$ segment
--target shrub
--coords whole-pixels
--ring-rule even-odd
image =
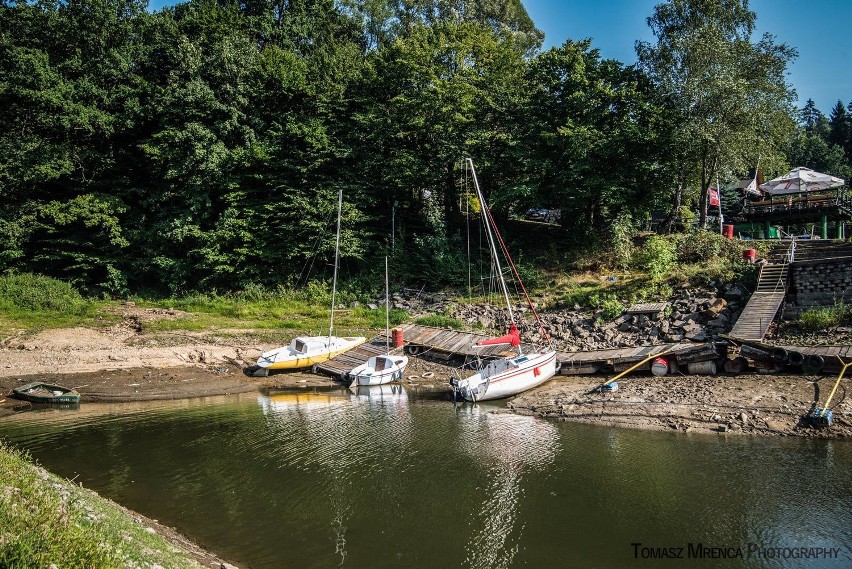
[[[624,305],[614,294],[602,293],[591,293],[588,298],[588,304],[603,311],[603,319],[610,320],[616,318],[624,311]]]
[[[638,264],[652,279],[656,280],[668,275],[674,267],[677,258],[674,244],[671,239],[658,235],[650,238],[635,258]]]
[[[852,307],[846,305],[841,303],[831,307],[826,307],[814,308],[807,310],[800,315],[798,322],[799,326],[806,330],[817,331],[838,326],[842,321],[848,318],[852,315]]]
[[[0,277],[0,307],[14,308],[33,311],[56,312],[66,314],[81,314],[85,309],[87,304],[78,291],[68,283],[53,278],[26,273]]]
[[[633,239],[636,233],[632,218],[629,213],[621,213],[613,223],[611,227],[612,247],[616,262],[621,270],[627,270],[631,263],[634,251]]]

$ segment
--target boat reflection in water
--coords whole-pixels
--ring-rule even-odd
[[[473,568],[509,568],[522,542],[524,523],[518,524],[519,508],[524,496],[523,480],[525,473],[543,471],[552,465],[559,450],[559,432],[554,425],[537,418],[505,412],[497,412],[482,405],[457,406],[461,436],[460,447],[476,461],[488,460],[489,484],[482,489],[483,495],[482,506],[478,513],[479,524],[472,523],[469,527],[478,528],[468,539],[466,565]]]
[[[359,501],[364,499],[352,485],[353,479],[371,480],[374,491],[382,491],[398,470],[402,449],[410,444],[411,424],[407,393],[401,385],[387,384],[324,392],[281,392],[259,397],[258,402],[265,416],[280,458],[287,462],[284,468],[296,468],[318,478],[312,489],[321,493],[330,506],[326,516],[331,532],[330,538],[341,565],[347,560],[346,542],[347,526],[360,507]]]

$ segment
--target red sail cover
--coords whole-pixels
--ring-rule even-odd
[[[499,337],[482,340],[476,343],[477,346],[509,344],[513,347],[520,345],[520,335],[515,323],[511,323],[507,334],[503,336]]]

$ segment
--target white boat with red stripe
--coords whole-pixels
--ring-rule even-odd
[[[497,229],[479,186],[472,160],[468,158],[465,162],[470,169],[474,189],[481,206],[482,218],[493,261],[507,307],[510,322],[507,334],[498,338],[486,339],[476,343],[473,347],[479,347],[505,344],[517,349],[518,354],[492,360],[482,365],[476,373],[464,379],[451,378],[450,382],[454,392],[454,397],[459,396],[471,402],[506,398],[541,385],[555,375],[559,365],[556,352],[551,348],[536,350],[524,353],[502,269],[497,249],[498,244],[515,277],[516,281],[523,293],[540,329],[541,337],[549,341],[549,338],[522,282],[501,235]]]

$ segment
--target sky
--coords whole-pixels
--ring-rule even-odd
[[[801,108],[808,99],[813,99],[818,109],[828,116],[839,99],[846,107],[852,100],[852,63],[852,42],[846,37],[852,20],[852,0],[750,0],[750,8],[757,14],[755,42],[767,31],[776,37],[776,43],[785,43],[797,49],[799,56],[788,67],[788,80],[796,90],[799,98],[797,106]],[[630,65],[636,61],[634,46],[637,40],[654,41],[646,21],[661,0],[522,0],[532,20],[545,34],[544,49],[560,45],[567,39],[578,40],[591,37],[592,47],[600,50],[602,57],[615,59]],[[177,0],[150,0],[149,9],[156,10],[165,5],[175,4]]]
[[[797,91],[800,109],[808,99],[813,99],[818,109],[828,116],[839,99],[846,107],[852,100],[852,46],[847,35],[852,19],[852,0],[751,0],[748,7],[757,14],[754,42],[766,32],[774,35],[776,43],[784,43],[797,49],[799,55],[788,67],[788,81]],[[634,45],[637,40],[655,42],[646,21],[653,13],[653,7],[662,0],[522,0],[532,20],[545,34],[544,48],[561,45],[566,39],[592,38],[592,47],[599,49],[602,57],[615,59],[631,65],[636,59]]]

